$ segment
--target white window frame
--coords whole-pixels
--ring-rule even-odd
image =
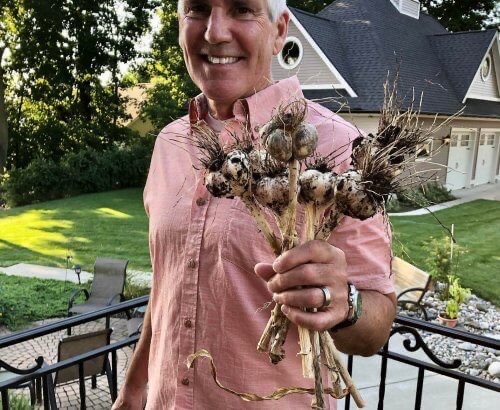
[[[492,60],[490,55],[487,55],[483,62],[482,63],[480,69],[480,73],[482,81],[486,81],[490,77],[492,70]],[[483,67],[485,63],[488,63],[488,67],[489,67],[488,71],[485,75],[483,72]]]
[[[285,41],[283,45],[282,49],[278,54],[278,61],[281,67],[285,69],[290,70],[295,68],[299,65],[303,58],[304,52],[303,46],[302,43],[299,38],[298,38],[294,36],[288,36]],[[299,50],[299,56],[294,64],[288,64],[284,61],[282,53],[287,43],[291,42],[292,41],[298,46]]]

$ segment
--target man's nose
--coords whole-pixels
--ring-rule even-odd
[[[222,10],[213,9],[208,19],[207,26],[205,34],[205,39],[208,43],[213,44],[223,43],[226,42],[230,42],[232,38],[231,27],[231,20],[230,16],[226,15]]]

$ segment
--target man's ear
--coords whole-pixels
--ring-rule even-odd
[[[273,55],[277,55],[282,49],[285,40],[287,36],[288,30],[289,19],[290,19],[288,11],[284,11],[277,19],[277,21],[275,22],[277,30],[276,36],[273,49]]]

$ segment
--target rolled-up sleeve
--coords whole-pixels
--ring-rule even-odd
[[[347,260],[349,280],[359,289],[377,291],[383,294],[389,294],[394,292],[394,284],[391,275],[391,234],[389,225],[381,214],[377,215],[364,221],[357,220],[346,216],[339,226],[331,234],[329,241],[332,245],[344,251]]]

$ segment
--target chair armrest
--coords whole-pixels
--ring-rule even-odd
[[[117,293],[109,299],[107,304],[108,306],[112,305],[115,300],[115,299],[119,298],[119,302],[122,302],[124,299],[124,295],[121,293]]]
[[[427,288],[417,287],[413,287],[415,288],[410,288],[406,289],[397,295],[397,300],[399,300],[401,296],[405,295],[406,294],[411,292],[418,291],[422,292],[422,296],[427,290]]]
[[[85,299],[88,300],[90,295],[89,296],[89,292],[86,289],[82,288],[81,288],[74,291],[73,292],[70,297],[68,303],[68,315],[69,317],[69,312],[73,305],[75,300],[79,293],[83,292],[85,295]]]
[[[0,368],[3,368],[12,373],[20,375],[26,375],[34,372],[40,369],[44,363],[44,360],[42,356],[40,356],[35,359],[36,364],[33,366],[29,368],[23,369],[19,369],[12,366],[0,359]]]

